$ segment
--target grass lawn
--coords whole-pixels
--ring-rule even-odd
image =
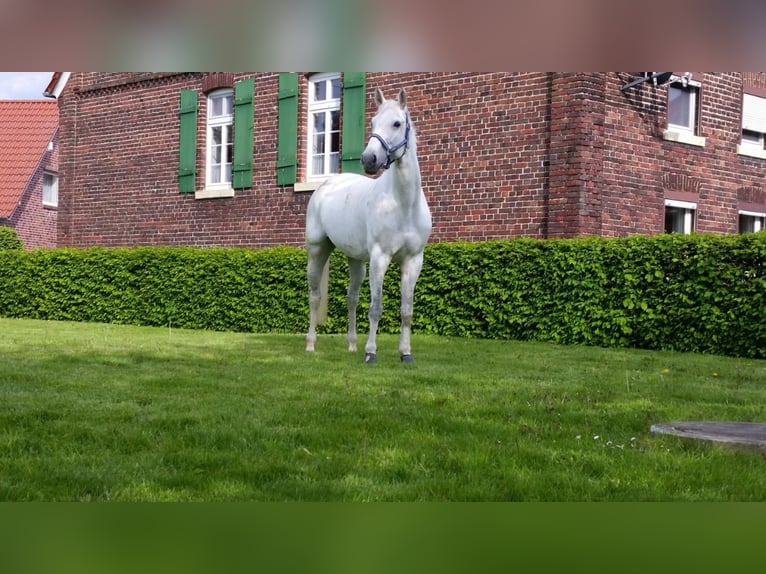
[[[766,421],[766,362],[715,356],[419,336],[413,336],[414,366],[399,363],[396,337],[379,336],[378,365],[363,365],[362,353],[348,354],[343,336],[320,335],[314,355],[303,352],[303,335],[257,335],[109,325],[0,319],[0,500],[245,501],[543,501],[766,500],[766,460],[759,450],[721,446],[648,433],[652,423],[680,420]]]

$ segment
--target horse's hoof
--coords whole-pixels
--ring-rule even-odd
[[[415,362],[413,356],[410,354],[404,354],[400,356],[402,364],[403,363],[413,363]]]
[[[372,364],[376,363],[376,354],[374,353],[366,353],[364,358],[364,362],[368,364]]]

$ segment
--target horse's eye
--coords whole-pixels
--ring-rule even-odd
[[[393,125],[396,129],[397,128],[401,127],[401,122],[399,121],[395,121]]]

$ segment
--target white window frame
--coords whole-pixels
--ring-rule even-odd
[[[697,204],[693,202],[665,199],[665,212],[667,215],[667,208],[671,208],[683,210],[683,229],[681,233],[686,234],[690,234],[695,231],[696,221]],[[665,233],[671,233],[666,228]]]
[[[700,106],[699,104],[701,83],[687,78],[679,78],[674,76],[668,88],[668,107],[667,112],[668,124],[667,128],[663,133],[663,139],[670,141],[703,147],[705,144],[705,138],[698,135],[696,132],[699,121]],[[687,102],[689,122],[686,124],[679,124],[671,123],[671,98],[672,90],[682,90],[690,95]]]
[[[216,190],[232,188],[232,182],[233,137],[234,115],[234,91],[228,88],[213,91],[208,94],[207,101],[206,157],[206,189]],[[221,130],[220,161],[214,161],[214,132],[217,128]],[[222,114],[214,114],[214,105],[217,100],[223,100]],[[214,168],[220,169],[217,173]]]
[[[341,73],[321,73],[313,75],[309,79],[307,123],[307,142],[306,181],[312,181],[325,180],[327,176],[340,172],[340,121],[342,92]],[[325,115],[324,121],[325,125],[322,171],[314,174],[314,147],[315,127],[314,116],[321,113]],[[316,84],[325,82],[327,98],[323,100],[315,100]],[[331,116],[333,112],[338,113],[338,130],[332,130]],[[337,133],[338,151],[332,152],[332,140],[335,133]],[[332,82],[337,80],[338,88],[338,97],[333,97],[332,90]]]
[[[752,94],[744,93],[742,107],[742,131],[740,143],[737,147],[737,154],[766,159],[766,98],[760,97]]]
[[[753,232],[758,232],[766,229],[766,213],[743,210],[739,210],[738,214],[739,216],[739,221],[741,221],[742,217],[752,218],[753,224]],[[738,225],[738,233],[746,233],[751,231],[749,230],[743,230],[741,225]]]
[[[58,191],[59,179],[56,173],[46,171],[43,173],[42,192],[42,202],[44,206],[51,207],[58,207]],[[50,184],[46,185],[46,181],[49,177]]]

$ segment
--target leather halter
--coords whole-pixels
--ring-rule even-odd
[[[376,133],[371,133],[370,137],[375,138],[380,142],[387,154],[386,159],[385,169],[388,169],[394,161],[400,160],[404,155],[408,148],[410,129],[409,112],[406,115],[406,123],[405,134],[403,140],[392,146],[387,143],[383,137]],[[404,147],[404,152],[399,157],[395,158],[392,156],[395,152]]]

